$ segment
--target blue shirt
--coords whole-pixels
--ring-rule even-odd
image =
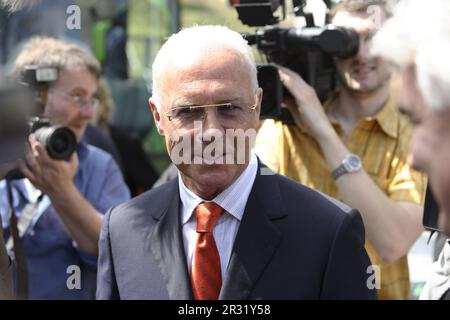
[[[23,237],[24,246],[27,258],[29,281],[29,298],[34,299],[93,299],[95,295],[97,257],[90,256],[80,250],[68,234],[48,198],[44,197],[40,203],[37,216]],[[117,165],[109,155],[96,147],[80,142],[77,149],[79,164],[75,178],[75,185],[88,202],[103,215],[111,207],[115,206],[129,199],[130,194]],[[13,189],[13,199],[16,215],[20,218],[21,211],[32,197],[25,187],[24,180],[12,181]],[[1,206],[0,208],[3,220],[3,226],[7,227],[8,223],[7,214],[8,210],[5,183],[0,184]],[[75,288],[77,270],[80,271],[80,289]],[[9,235],[9,230],[5,230],[5,242]]]

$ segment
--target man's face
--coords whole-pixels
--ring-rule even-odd
[[[439,111],[431,110],[426,104],[418,88],[414,68],[408,67],[403,75],[403,87],[401,107],[401,111],[409,116],[415,127],[413,136],[410,155],[408,159],[411,166],[416,169],[424,171],[428,175],[433,193],[440,207],[439,226],[450,237],[450,130],[450,108],[443,111]]]
[[[157,110],[154,99],[150,99],[150,103],[154,117],[160,133],[165,136],[167,148],[173,162],[177,163],[175,157],[179,156],[179,151],[180,143],[188,141],[192,147],[190,150],[183,149],[183,163],[177,165],[188,188],[204,198],[212,198],[225,189],[238,177],[248,164],[248,156],[243,164],[238,164],[236,158],[241,151],[236,144],[236,139],[226,139],[226,130],[243,129],[243,131],[250,129],[256,134],[259,115],[259,107],[262,96],[261,90],[255,91],[251,84],[250,72],[244,63],[236,59],[236,53],[229,50],[218,50],[202,58],[182,66],[173,64],[169,70],[165,73],[160,85],[161,98],[160,105],[161,109]],[[165,113],[173,108],[192,106],[217,104],[229,102],[241,110],[239,118],[228,117],[228,113],[235,111],[213,107],[204,108],[205,118],[197,122],[196,126],[191,122],[182,122],[175,119],[169,120]],[[244,152],[247,154],[251,146],[246,142]],[[206,152],[214,142],[215,147],[212,152]],[[177,141],[173,140],[174,134],[183,137]],[[232,158],[233,162],[226,161],[227,156]],[[219,133],[220,137],[210,138]],[[255,109],[249,108],[256,105]]]
[[[64,69],[60,71],[58,80],[49,90],[47,104],[45,110],[45,114],[49,119],[52,124],[57,124],[69,127],[75,134],[79,142],[84,132],[89,121],[95,117],[95,113],[94,106],[89,101],[96,96],[98,82],[95,76],[87,69]],[[78,99],[87,103],[80,103],[76,101]]]
[[[358,93],[370,93],[382,87],[388,80],[390,76],[389,69],[386,62],[379,58],[376,58],[370,55],[370,46],[371,40],[380,25],[385,19],[385,15],[382,10],[378,10],[380,17],[375,18],[373,15],[362,12],[350,12],[341,10],[337,12],[332,21],[333,24],[347,28],[353,28],[360,36],[360,41],[358,53],[354,57],[346,59],[335,59],[337,69],[342,81],[342,85],[351,91]]]

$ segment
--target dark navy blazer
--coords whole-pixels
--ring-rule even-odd
[[[371,274],[367,271],[371,263],[364,248],[364,227],[359,213],[337,201],[278,174],[260,175],[260,165],[235,241],[227,274],[223,282],[219,299],[376,299],[375,289],[369,290],[368,285]],[[98,268],[97,299],[193,299],[183,243],[179,209],[180,203],[178,183],[176,179],[149,191],[116,208],[111,209],[104,218],[100,240],[100,254]]]

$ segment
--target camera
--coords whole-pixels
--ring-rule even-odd
[[[69,160],[76,148],[76,138],[73,132],[67,127],[55,125],[51,126],[47,118],[34,117],[30,119],[30,126],[31,128],[30,133],[34,133],[36,140],[40,142],[46,149],[50,157],[56,160]]]
[[[263,53],[269,63],[275,63],[287,67],[296,72],[310,85],[314,88],[321,102],[325,101],[331,92],[337,87],[338,77],[333,58],[347,59],[353,56],[358,52],[359,44],[359,34],[352,30],[328,24],[322,27],[316,26],[312,14],[303,12],[307,0],[293,0],[294,15],[305,17],[306,26],[302,28],[282,28],[274,25],[285,18],[286,9],[284,0],[232,0],[232,5],[236,8],[240,20],[248,26],[265,27],[256,30],[254,34],[244,33],[243,35],[250,45],[255,45],[258,50]],[[293,123],[292,117],[287,109],[282,107],[283,96],[289,93],[284,91],[275,66],[268,64],[258,66],[258,83],[265,93],[263,99],[261,107],[261,119],[270,118],[280,120],[286,123]],[[282,16],[278,17],[273,14],[281,7]],[[330,1],[324,1],[328,8],[332,5]]]
[[[45,105],[42,98],[43,94],[50,84],[58,79],[58,69],[50,67],[40,67],[33,65],[26,65],[21,72],[19,82],[22,86],[16,85],[2,92],[1,103],[0,137],[0,147],[4,150],[7,155],[1,162],[9,162],[14,161],[20,158],[24,158],[25,150],[24,146],[27,141],[29,134],[33,133],[37,141],[42,144],[51,158],[57,160],[69,160],[74,151],[76,150],[77,142],[75,134],[68,128],[60,125],[51,125],[48,119],[42,115],[44,111]],[[6,176],[8,180],[25,178],[20,170],[16,169],[9,172]]]

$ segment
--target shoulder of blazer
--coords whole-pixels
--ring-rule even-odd
[[[353,214],[356,210],[334,198],[331,197],[319,191],[306,186],[285,176],[280,175],[272,172],[262,163],[260,163],[261,170],[260,170],[255,183],[264,188],[269,187],[271,193],[276,192],[280,193],[281,200],[284,206],[289,207],[298,205],[304,208],[306,203],[308,203],[308,207],[317,212],[321,212],[336,213],[333,215],[343,218],[349,214]]]
[[[143,215],[147,216],[152,215],[155,219],[159,219],[160,217],[170,205],[174,201],[179,201],[178,183],[178,179],[176,178],[156,188],[150,190],[121,204],[118,206],[111,209],[109,213],[109,219],[112,220],[121,219],[117,216],[124,216],[123,213],[127,213],[125,219],[127,217]]]

